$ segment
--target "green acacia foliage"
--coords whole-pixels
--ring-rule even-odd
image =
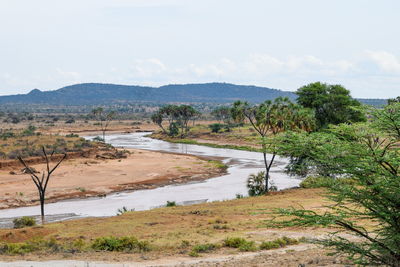
[[[237,122],[247,119],[258,134],[260,136],[265,168],[265,185],[264,189],[267,193],[269,190],[269,173],[277,153],[274,147],[274,142],[271,142],[272,138],[280,133],[290,130],[304,130],[309,131],[314,128],[314,114],[310,109],[302,108],[301,106],[291,102],[288,98],[277,98],[273,101],[268,100],[258,105],[252,106],[248,102],[236,101],[233,105],[231,112],[233,119]],[[267,151],[273,155],[270,160],[267,159]]]
[[[194,120],[200,113],[191,106],[187,105],[179,105],[181,106],[173,105],[166,105],[156,112],[151,116],[152,121],[160,127],[163,131],[165,133],[171,136],[176,136],[180,135],[182,137],[186,136],[189,130],[188,124],[190,120]],[[164,128],[163,123],[165,120],[168,125],[168,129]]]
[[[375,109],[371,110],[371,114],[375,119],[373,122],[373,126],[378,129],[386,132],[390,135],[394,137],[400,138],[400,97],[399,97],[399,102],[393,101],[382,109],[378,110]]]
[[[280,209],[279,214],[283,216],[295,216],[293,218],[277,225],[320,225],[324,226],[335,225],[342,231],[332,234],[330,238],[320,240],[316,242],[335,249],[337,253],[347,254],[357,264],[366,265],[371,264],[393,266],[400,267],[400,148],[398,144],[400,140],[400,136],[396,135],[396,128],[400,127],[400,121],[390,124],[385,124],[385,115],[391,107],[387,107],[382,110],[375,110],[372,114],[372,123],[351,125],[341,125],[330,128],[324,132],[307,134],[299,133],[286,134],[279,142],[281,151],[288,156],[306,158],[303,171],[307,173],[322,172],[333,179],[342,178],[351,178],[352,183],[333,182],[327,185],[328,191],[327,197],[334,203],[327,207],[327,211],[322,214],[309,210],[295,209]],[[339,233],[346,232],[358,238],[349,238]],[[368,223],[370,227],[364,227]]]
[[[340,85],[331,85],[319,82],[315,82],[302,87],[297,90],[296,93],[298,95],[297,102],[304,107],[314,109],[318,128],[323,128],[330,124],[335,124],[365,121],[365,116],[358,108],[362,105],[358,101],[352,98],[349,91]]]

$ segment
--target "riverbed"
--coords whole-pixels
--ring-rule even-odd
[[[164,206],[169,201],[174,201],[179,205],[187,205],[206,202],[227,200],[235,198],[238,194],[247,196],[246,182],[249,175],[263,170],[262,153],[229,149],[215,148],[198,145],[172,143],[147,137],[148,133],[132,133],[130,134],[117,134],[107,136],[107,142],[116,147],[129,148],[187,154],[220,159],[228,166],[227,174],[199,182],[166,186],[153,189],[114,193],[101,198],[91,198],[62,201],[46,204],[45,209],[47,221],[55,221],[81,217],[103,217],[116,215],[118,209],[125,207],[130,210],[146,210]],[[275,186],[280,190],[298,186],[301,180],[295,177],[291,177],[284,173],[284,168],[288,160],[277,156],[271,170],[271,184]],[[0,227],[10,226],[13,218],[24,216],[38,216],[40,212],[39,206],[31,206],[11,209],[0,210]],[[89,139],[94,137],[86,137]]]

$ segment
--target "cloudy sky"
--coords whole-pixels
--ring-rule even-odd
[[[173,83],[223,82],[258,85],[293,91],[305,84],[316,81],[343,84],[356,97],[386,98],[400,95],[400,0],[187,0],[0,0],[0,95],[25,93],[35,88],[43,90],[53,90],[67,85],[84,82],[96,82],[155,86]]]

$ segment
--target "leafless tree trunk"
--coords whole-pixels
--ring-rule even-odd
[[[30,174],[33,181],[38,190],[41,209],[41,216],[42,226],[45,222],[44,208],[45,200],[45,195],[49,180],[52,174],[59,166],[62,162],[67,156],[67,154],[64,154],[64,155],[53,168],[50,167],[50,163],[52,158],[54,154],[54,150],[51,154],[49,159],[44,147],[42,147],[43,154],[46,162],[46,170],[42,173],[41,177],[40,177],[34,173],[34,172],[21,157],[18,157],[18,159],[25,168],[26,172]]]

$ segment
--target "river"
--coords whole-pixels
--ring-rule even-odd
[[[107,136],[107,142],[116,147],[131,148],[157,151],[161,151],[220,158],[224,163],[228,165],[227,174],[203,181],[176,185],[170,185],[153,189],[114,193],[102,198],[95,197],[84,199],[68,200],[45,204],[46,221],[55,221],[81,217],[103,217],[116,215],[117,210],[122,207],[138,210],[146,210],[163,206],[169,201],[174,201],[179,205],[186,205],[205,202],[228,200],[235,198],[237,194],[247,195],[246,182],[249,175],[263,170],[263,163],[261,153],[230,149],[214,148],[197,145],[172,143],[147,137],[148,133],[133,133],[129,134],[119,134]],[[277,157],[271,171],[271,181],[279,190],[298,186],[301,180],[287,175],[283,171],[288,159]],[[24,216],[38,216],[40,212],[39,206],[32,206],[0,210],[0,227],[9,227],[13,218]]]

